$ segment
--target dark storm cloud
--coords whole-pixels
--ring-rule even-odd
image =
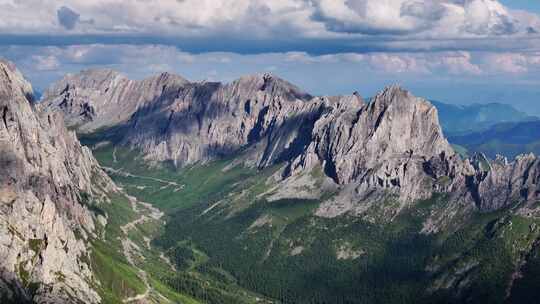
[[[71,30],[75,28],[80,19],[80,14],[79,14],[73,10],[65,6],[62,6],[59,10],[58,8],[57,14],[58,22],[65,28],[69,30]]]
[[[401,9],[401,16],[409,16],[428,21],[434,22],[439,20],[443,18],[446,13],[445,7],[441,3],[433,2],[413,1],[409,1],[402,4]]]

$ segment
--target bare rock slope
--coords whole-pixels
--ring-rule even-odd
[[[78,130],[84,132],[93,131],[127,121],[134,112],[149,102],[159,98],[164,94],[166,89],[180,87],[188,82],[184,78],[167,73],[163,73],[142,81],[134,81],[113,70],[87,70],[76,75],[68,74],[60,81],[49,88],[44,94],[47,100],[46,105],[57,107],[64,112],[66,126],[79,128]]]
[[[68,132],[64,126],[62,116],[54,113],[39,113],[32,101],[32,89],[12,63],[0,60],[0,270],[0,303],[23,303],[29,301],[36,303],[97,303],[101,300],[93,288],[93,276],[89,263],[88,239],[95,230],[93,216],[81,202],[91,195],[98,195],[100,190],[94,186],[94,182],[112,183],[101,170],[88,148],[81,146],[73,132]]]

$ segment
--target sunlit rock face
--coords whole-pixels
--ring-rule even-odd
[[[74,133],[66,130],[61,115],[52,113],[40,113],[33,104],[31,87],[11,63],[0,60],[0,262],[0,298],[6,301],[46,303],[96,303],[100,300],[98,295],[92,288],[93,277],[89,263],[88,241],[95,229],[94,220],[91,214],[81,202],[87,197],[98,194],[99,190],[93,186],[94,180],[112,184],[106,175],[102,172],[89,149],[80,145]]]

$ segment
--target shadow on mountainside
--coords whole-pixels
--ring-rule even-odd
[[[30,283],[28,287],[24,287],[23,282],[18,278],[16,274],[5,269],[0,269],[0,303],[5,304],[29,304],[33,303],[32,298],[32,293],[36,293],[36,290],[30,290],[40,286]]]

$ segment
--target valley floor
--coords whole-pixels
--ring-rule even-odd
[[[104,241],[94,245],[94,252],[98,252],[103,246],[112,245],[104,256],[109,254],[112,264],[99,266],[123,269],[115,273],[98,272],[99,281],[106,282],[102,289],[106,303],[184,303],[188,304],[205,303],[222,303],[223,299],[228,299],[230,303],[264,303],[263,297],[243,289],[236,284],[222,283],[212,277],[199,272],[196,264],[186,270],[178,270],[167,252],[154,244],[154,240],[162,234],[167,216],[157,208],[164,201],[157,199],[162,194],[178,193],[185,186],[175,181],[175,177],[141,173],[137,170],[129,171],[119,163],[114,149],[112,153],[97,153],[106,171],[127,194],[125,196],[117,194],[109,204],[103,204],[93,207],[108,215],[109,222],[103,232]],[[181,280],[184,287],[178,288],[171,287],[171,280]],[[141,195],[153,188],[148,196]],[[112,254],[113,250],[122,254]],[[109,156],[112,162],[106,162]],[[205,262],[203,257],[200,263]]]

